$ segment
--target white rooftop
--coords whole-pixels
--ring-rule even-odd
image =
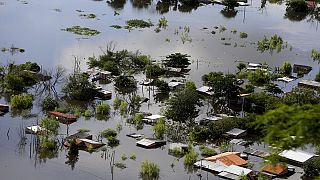
[[[164,118],[166,117],[161,115],[155,114],[157,115],[153,115],[145,117],[145,119],[156,120],[157,119]]]
[[[248,66],[255,67],[262,67],[262,64],[258,63],[248,63]]]
[[[185,84],[181,82],[169,82],[168,85],[170,87],[176,87],[180,85],[181,85]]]
[[[34,133],[39,133],[37,132],[43,131],[46,129],[44,128],[43,128],[37,125],[33,125],[35,126],[30,126],[25,128]]]
[[[200,160],[202,161],[197,161],[194,165],[200,168],[200,167],[204,168],[217,172],[221,172],[227,168],[229,166],[227,166],[221,162],[219,161],[214,162],[206,160]]]
[[[225,170],[224,168],[223,172],[225,172],[233,174],[240,176],[241,175],[246,175],[252,172],[252,170],[250,169],[244,168],[239,166],[233,165],[228,166]]]
[[[296,150],[286,150],[279,154],[279,155],[288,159],[293,160],[298,162],[303,163],[309,159],[315,156],[315,154],[309,153],[304,151]]]
[[[294,80],[294,79],[287,77],[280,77],[282,78],[277,78],[278,81],[290,82]]]
[[[201,87],[196,89],[197,91],[205,93],[209,95],[213,95],[215,93],[211,91],[213,89],[211,87],[207,86],[203,86]]]
[[[235,136],[237,136],[247,131],[245,130],[244,130],[237,128],[235,128],[225,133],[227,134]]]
[[[149,147],[147,146],[153,146],[151,145],[155,144],[156,141],[149,139],[143,138],[145,139],[141,139],[141,140],[136,142],[136,144],[140,144],[141,145]]]

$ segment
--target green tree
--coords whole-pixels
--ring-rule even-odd
[[[165,70],[162,68],[157,64],[151,64],[147,66],[146,69],[146,76],[149,77],[157,77],[161,76],[165,74]]]
[[[94,88],[94,84],[88,81],[88,75],[84,74],[75,74],[70,76],[67,83],[63,88],[63,92],[65,92],[71,99],[87,101],[85,100],[93,100],[96,95],[96,91]]]
[[[4,84],[5,88],[6,88],[16,91],[22,91],[24,89],[25,85],[23,78],[16,74],[10,73],[4,76]]]
[[[274,95],[281,94],[284,92],[279,88],[280,87],[276,84],[271,83],[266,85],[266,89],[265,90],[270,93]]]
[[[32,104],[33,98],[31,94],[22,94],[20,95],[13,95],[11,98],[11,107],[14,109],[28,109],[32,107],[33,103]]]
[[[51,97],[49,96],[45,98],[42,103],[42,108],[45,110],[54,110],[54,109],[59,107],[59,106],[58,102],[54,99]]]
[[[167,82],[163,80],[158,79],[155,81],[155,85],[161,93],[167,93],[171,90],[170,89]]]
[[[175,53],[175,54],[168,55],[165,60],[162,61],[164,61],[164,65],[167,67],[178,68],[186,68],[191,64],[189,59],[187,58],[191,56],[186,55],[188,54]]]
[[[55,136],[59,133],[58,132],[60,125],[59,126],[59,121],[58,121],[53,118],[47,117],[43,119],[42,120],[40,123],[40,127],[45,128],[46,130],[46,135],[49,136]]]
[[[269,83],[271,79],[271,75],[270,72],[259,69],[255,70],[257,71],[249,72],[248,76],[248,80],[253,84],[255,85],[262,86],[262,85],[267,84]]]
[[[115,78],[115,86],[120,89],[126,88],[125,89],[129,88],[130,89],[135,88],[137,87],[136,82],[134,78],[135,77],[125,75],[121,75]]]
[[[296,87],[297,88],[293,88],[291,92],[285,93],[285,94],[282,98],[282,102],[285,104],[289,105],[298,104],[302,105],[305,104],[319,104],[320,102],[320,98],[319,93],[313,90],[309,89]]]
[[[262,93],[252,93],[250,96],[246,97],[246,105],[248,105],[247,110],[247,111],[256,113],[261,114],[268,110],[276,109],[278,107],[282,104],[281,98],[277,97],[273,95],[268,94],[264,92],[260,92]]]
[[[319,176],[320,174],[320,157],[314,157],[308,160],[303,164],[303,168],[304,172],[307,177],[312,177]]]
[[[302,106],[296,104],[291,106],[284,105],[276,109],[269,111],[257,118],[256,122],[254,123],[257,129],[261,130],[265,135],[265,143],[272,144],[282,149],[288,149],[302,147],[307,144],[312,144],[316,145],[320,144],[320,136],[318,130],[320,127],[319,120],[320,122],[320,105],[300,105]]]
[[[246,64],[242,63],[240,63],[237,65],[237,69],[240,71],[241,71],[247,67]]]
[[[316,75],[315,80],[315,81],[320,82],[320,72]]]
[[[172,119],[174,121],[192,123],[194,122],[194,118],[198,116],[199,109],[198,111],[197,107],[201,106],[198,93],[193,90],[185,89],[173,95],[174,96],[169,99],[165,114],[168,119]]]

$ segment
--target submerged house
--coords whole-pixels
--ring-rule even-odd
[[[156,114],[156,115],[147,116],[142,119],[144,122],[149,123],[156,123],[159,119],[164,118],[166,117],[161,115]]]
[[[68,124],[70,124],[76,121],[77,119],[77,117],[73,115],[63,113],[59,112],[51,111],[49,113],[50,115],[55,117],[57,119],[63,123]]]
[[[143,138],[145,139],[141,139],[141,140],[136,142],[136,145],[141,147],[148,148],[156,148],[162,146],[166,144],[166,141],[162,140],[155,139],[151,138]]]
[[[284,164],[278,163],[274,165],[270,164],[268,164],[262,168],[262,171],[269,174],[276,176],[279,176],[284,175],[288,173],[288,166]]]
[[[111,92],[107,90],[101,89],[102,90],[98,90],[98,95],[97,93],[98,97],[100,97],[101,99],[108,100],[112,98],[112,92]]]
[[[241,176],[246,176],[251,179],[250,177],[253,177],[253,171],[250,169],[249,169],[234,165],[230,165],[232,166],[229,166],[217,175],[224,178],[237,180],[240,179]]]
[[[207,86],[203,86],[201,87],[196,89],[196,91],[200,92],[199,93],[211,96],[215,93],[213,92],[211,87]]]
[[[243,130],[238,128],[234,128],[224,134],[228,135],[226,136],[235,137],[241,137],[246,135],[246,130]]]
[[[301,166],[308,160],[317,155],[314,155],[316,154],[305,152],[306,151],[296,150],[286,150],[282,152],[279,155],[284,158],[288,160],[288,163],[295,164],[293,165]]]
[[[0,112],[7,113],[5,112],[9,112],[9,105],[1,104],[0,105]]]
[[[205,158],[205,160],[212,161],[212,162],[216,162],[218,161],[222,163],[227,166],[233,165],[242,166],[246,166],[248,163],[249,162],[245,160],[240,157],[240,152],[227,152],[213,156]]]
[[[301,80],[298,84],[299,87],[301,87],[313,89],[320,89],[320,83],[316,81],[306,80]]]

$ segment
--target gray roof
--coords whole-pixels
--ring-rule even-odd
[[[198,162],[194,163],[195,166],[200,168],[201,167],[205,169],[206,169],[217,172],[221,172],[227,168],[229,166],[227,166],[221,162],[219,161],[214,162],[206,160],[202,160],[200,161],[196,161]]]
[[[227,132],[226,133],[226,134],[234,136],[238,136],[246,132],[246,130],[244,130],[237,128],[235,128]]]
[[[309,153],[304,151],[298,150],[286,150],[282,152],[279,155],[288,159],[301,163],[303,163],[309,159],[315,156],[315,154]]]

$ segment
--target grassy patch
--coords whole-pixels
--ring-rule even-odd
[[[126,23],[129,27],[140,28],[148,28],[154,25],[152,23],[150,20],[148,21],[141,20],[137,19],[134,19],[126,21]]]
[[[244,32],[240,32],[240,38],[247,38],[248,36],[248,34]]]
[[[78,35],[93,36],[98,35],[100,32],[96,30],[85,27],[75,26],[74,26],[64,29],[61,30],[71,32]]]
[[[123,27],[119,25],[111,25],[110,27],[117,29],[121,29]]]

